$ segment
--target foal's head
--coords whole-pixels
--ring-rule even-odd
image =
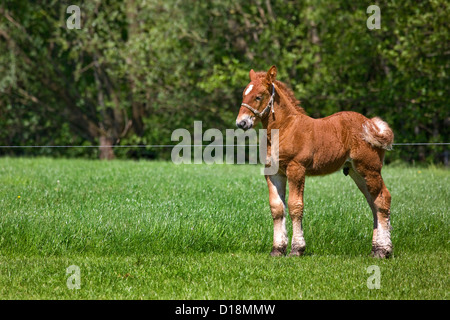
[[[275,93],[274,83],[276,79],[277,71],[276,66],[272,66],[267,73],[263,72],[256,73],[253,69],[249,72],[250,82],[245,89],[243,93],[243,99],[236,122],[237,126],[242,129],[247,130],[251,128],[255,125],[270,112],[271,106],[273,109],[273,101]]]

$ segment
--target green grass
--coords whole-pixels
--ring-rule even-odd
[[[338,173],[324,177],[306,178],[304,230],[307,248],[302,258],[273,258],[269,256],[273,232],[266,184],[259,167],[248,165],[176,165],[166,162],[101,161],[1,158],[0,166],[0,298],[5,299],[448,299],[449,283],[449,221],[450,175],[448,170],[433,168],[387,167],[383,169],[383,178],[392,195],[392,238],[395,253],[390,260],[371,259],[372,215],[366,202],[350,178]],[[81,273],[81,290],[68,290],[66,268],[71,265],[79,265]],[[377,265],[381,273],[380,289],[367,289],[367,267]]]

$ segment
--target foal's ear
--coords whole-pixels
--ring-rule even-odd
[[[256,73],[252,68],[249,73],[250,80],[253,81],[256,77]]]
[[[266,78],[266,79],[269,83],[269,84],[273,83],[276,79],[277,73],[277,69],[275,65],[273,65],[269,70],[267,73]]]

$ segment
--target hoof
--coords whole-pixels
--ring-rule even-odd
[[[372,257],[377,258],[385,259],[390,257],[392,253],[392,248],[374,247],[372,250]]]
[[[273,248],[270,254],[273,257],[285,256],[286,252],[286,249],[282,250],[284,249],[279,249]]]
[[[304,250],[302,251],[296,250],[298,251],[291,251],[289,255],[291,257],[299,257],[303,255],[304,254]]]
[[[292,247],[289,256],[294,257],[298,257],[303,255],[305,250],[305,247]]]

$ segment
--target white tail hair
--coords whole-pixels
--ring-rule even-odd
[[[388,150],[392,150],[392,145],[394,138],[394,134],[392,130],[387,123],[378,117],[375,117],[369,120],[362,124],[363,129],[362,136],[364,140],[376,148],[380,148]]]

